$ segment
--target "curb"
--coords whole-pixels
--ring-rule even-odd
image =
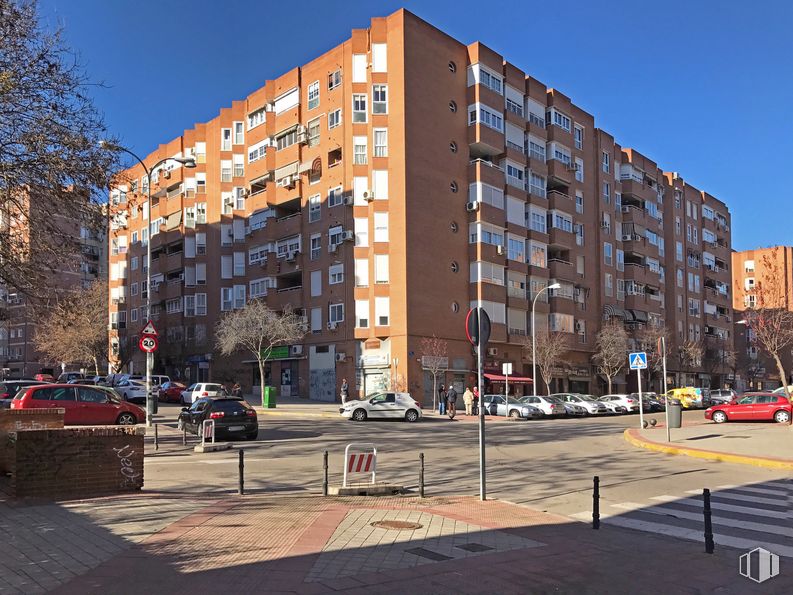
[[[735,454],[691,448],[671,446],[648,440],[637,435],[638,430],[629,428],[624,430],[624,437],[627,442],[637,447],[652,451],[675,455],[680,455],[709,460],[748,465],[772,469],[793,470],[793,460],[776,459]]]

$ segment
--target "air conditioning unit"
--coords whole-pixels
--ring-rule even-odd
[[[487,348],[487,355],[492,356],[496,356],[498,352],[498,349],[494,347],[491,347]]]
[[[329,252],[332,253],[336,253],[338,250],[338,244],[331,244],[329,247]]]
[[[345,196],[343,200],[343,204],[347,206],[351,206],[354,204],[354,200],[352,196]]]
[[[371,202],[375,199],[373,193],[369,190],[368,190],[363,193],[363,197],[366,202]]]
[[[584,328],[584,325],[582,321],[576,321],[575,324],[575,332],[579,333],[583,332]]]
[[[626,206],[622,206],[622,212],[625,213],[629,213],[630,211],[630,207]]]
[[[622,241],[631,241],[632,237],[632,235],[630,234],[623,234],[622,237]]]
[[[328,322],[327,325],[327,329],[332,331],[337,329],[338,323],[336,322]]]
[[[345,241],[353,241],[355,240],[355,236],[353,231],[351,231],[347,230],[342,233],[342,240]]]
[[[503,255],[505,251],[503,245],[498,245],[497,248],[497,254],[502,255]]]
[[[306,128],[303,126],[299,126],[297,131],[296,140],[298,144],[308,144],[308,136]]]
[[[291,345],[290,348],[290,355],[302,355],[303,353],[303,346],[301,345]]]
[[[339,352],[335,354],[335,360],[338,362],[343,362],[346,358],[346,353],[342,352]]]
[[[291,251],[287,253],[286,257],[286,261],[289,262],[294,262],[296,258],[296,252],[292,251]]]
[[[474,212],[478,211],[479,207],[479,202],[477,201],[474,201],[466,203],[466,210],[469,212]]]

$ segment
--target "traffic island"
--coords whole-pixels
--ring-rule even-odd
[[[233,448],[233,443],[220,443],[208,442],[199,444],[194,447],[194,452],[198,453],[202,453],[222,451],[228,450]]]
[[[394,484],[382,483],[374,484],[362,484],[345,486],[328,486],[328,494],[332,496],[381,496],[400,495],[406,493],[404,486]]]

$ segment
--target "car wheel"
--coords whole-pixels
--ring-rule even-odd
[[[125,412],[120,414],[118,418],[116,423],[119,425],[137,425],[137,418],[131,413]]]
[[[351,418],[355,421],[365,421],[367,418],[367,414],[365,410],[363,409],[356,409],[353,413]]]
[[[413,409],[411,409],[406,412],[405,417],[405,421],[411,423],[415,422],[419,419],[419,415],[417,411]]]
[[[723,423],[727,421],[728,419],[726,414],[722,411],[715,411],[712,416],[712,420],[716,423]]]
[[[790,413],[785,410],[780,410],[775,413],[774,417],[774,421],[778,423],[788,423],[790,420]]]
[[[509,412],[509,417],[515,419],[519,418],[520,416],[520,414],[518,410],[516,409],[514,409]]]

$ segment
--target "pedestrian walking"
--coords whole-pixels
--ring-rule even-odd
[[[242,399],[243,397],[243,392],[240,384],[235,382],[232,387],[231,392],[231,396],[237,398]]]
[[[473,395],[473,406],[472,410],[474,415],[479,415],[479,405],[480,397],[478,387],[474,386],[472,391]]]
[[[456,411],[456,407],[457,393],[453,386],[454,385],[450,385],[446,392],[446,401],[447,413],[453,418]]]
[[[474,396],[472,391],[470,387],[466,387],[466,389],[463,395],[463,399],[465,406],[466,415],[471,417],[472,413],[473,401]]]
[[[446,392],[444,384],[441,384],[438,390],[438,411],[440,415],[445,414],[446,410]]]
[[[340,390],[341,403],[344,404],[346,403],[348,397],[348,393],[349,389],[347,379],[343,378]]]

